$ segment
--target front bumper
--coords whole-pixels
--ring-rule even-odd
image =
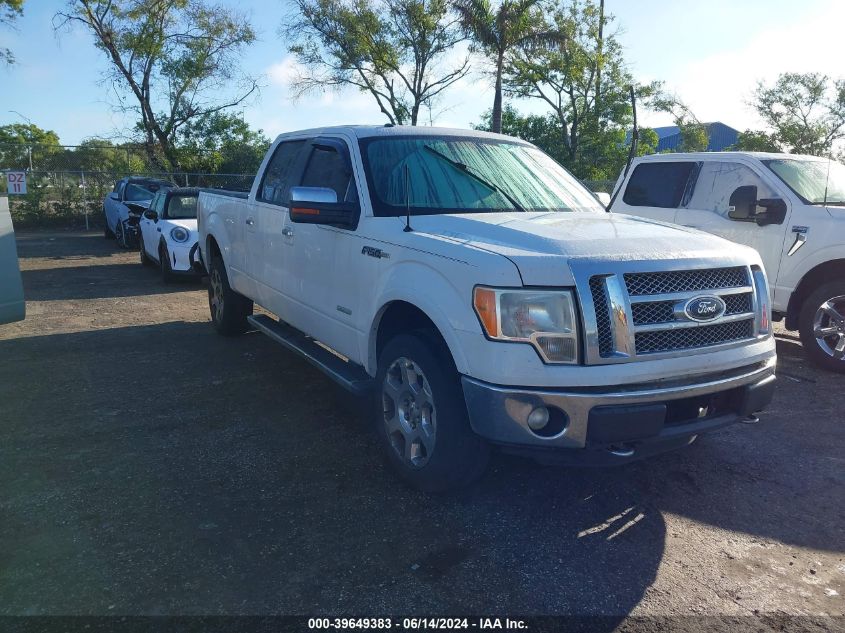
[[[198,243],[194,242],[191,246],[190,244],[172,246],[170,255],[172,272],[181,275],[200,275],[197,267],[198,259]]]
[[[625,461],[688,444],[698,435],[728,425],[763,409],[772,400],[775,383],[775,357],[766,361],[713,375],[648,384],[568,390],[515,388],[492,385],[464,376],[462,382],[471,424],[474,431],[492,442],[523,452],[527,449],[548,457],[554,449],[589,449],[585,451],[562,451],[580,453],[588,461]],[[549,425],[538,431],[531,430],[528,423],[529,414],[540,407],[549,411]]]

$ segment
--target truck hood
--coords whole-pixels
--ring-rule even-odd
[[[425,232],[504,256],[516,263],[525,285],[569,285],[574,281],[568,268],[561,265],[561,260],[626,261],[685,260],[696,259],[735,260],[738,255],[746,264],[751,261],[747,248],[707,233],[666,223],[626,215],[572,212],[545,213],[510,213],[422,216],[413,217],[411,223],[415,233]]]

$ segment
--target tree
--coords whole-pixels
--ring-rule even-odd
[[[709,132],[707,127],[677,95],[669,94],[659,90],[650,101],[651,110],[666,112],[672,115],[676,126],[679,128],[680,141],[677,152],[705,152],[709,146]]]
[[[296,97],[315,91],[352,86],[371,95],[390,123],[417,125],[422,107],[430,108],[443,92],[467,74],[469,67],[468,57],[449,66],[444,59],[463,36],[446,0],[294,0],[297,10],[283,30],[295,43],[289,50],[305,70],[293,82]]]
[[[465,31],[493,64],[495,82],[492,115],[492,132],[502,132],[503,86],[503,76],[509,54],[517,47],[526,47],[530,45],[562,45],[563,37],[559,31],[546,31],[539,0],[503,0],[495,10],[488,0],[455,0],[455,9],[459,15]]]
[[[738,151],[780,152],[781,149],[774,135],[761,131],[749,130],[739,133],[737,143],[728,149]]]
[[[270,139],[265,136],[262,130],[254,131],[239,115],[218,112],[197,118],[181,129],[179,137],[179,150],[181,164],[190,171],[208,173],[245,174],[257,172],[270,144]]]
[[[108,56],[112,66],[106,78],[112,81],[125,109],[139,115],[144,147],[150,160],[162,169],[179,169],[179,163],[174,141],[182,127],[199,117],[216,113],[240,104],[257,90],[256,79],[240,74],[237,67],[238,56],[255,40],[255,33],[246,18],[238,12],[200,0],[69,0],[67,12],[56,14],[59,25],[81,24],[93,34],[96,46]]]
[[[23,6],[24,0],[0,0],[0,25],[7,26],[12,26],[17,19],[23,14]],[[0,64],[10,65],[14,63],[15,59],[11,49],[0,47]]]
[[[48,163],[61,151],[58,134],[51,130],[45,130],[33,124],[26,124],[16,123],[0,127],[0,168],[27,169],[31,163],[34,169],[49,169]]]
[[[548,105],[556,119],[561,162],[580,176],[602,179],[614,177],[619,156],[624,155],[625,134],[632,122],[632,111],[629,99],[630,86],[635,83],[625,67],[621,46],[614,35],[605,33],[605,24],[613,18],[604,14],[601,6],[589,0],[557,8],[544,18],[547,22],[544,31],[561,33],[566,46],[521,46],[510,59],[505,70],[507,92],[516,96],[538,100]],[[636,93],[642,99],[651,96],[659,87],[655,84],[636,87]]]
[[[821,73],[784,73],[771,85],[758,83],[751,105],[772,130],[772,138],[782,151],[820,155],[828,155],[836,143],[845,137],[845,80],[834,81]]]
[[[594,139],[590,154],[578,162],[572,162],[564,145],[560,142],[561,134],[559,120],[552,112],[543,116],[535,115],[522,115],[510,104],[503,109],[502,124],[502,133],[520,138],[534,144],[557,161],[572,170],[575,175],[586,180],[612,180],[616,178],[624,166],[628,156],[630,139],[626,139],[626,130],[622,127],[616,127],[606,130],[601,139],[601,145]],[[641,128],[637,156],[655,153],[658,140],[656,132],[648,128]],[[490,131],[492,126],[492,110],[488,110],[479,124],[473,125],[474,129]],[[602,157],[595,161],[592,152]]]

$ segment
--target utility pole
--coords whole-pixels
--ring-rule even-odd
[[[27,132],[29,145],[27,149],[28,155],[29,168],[29,172],[32,173],[33,172],[32,151],[32,131],[30,128]],[[15,114],[25,121],[31,126],[34,126],[34,124],[31,119],[30,119],[19,112],[14,110],[9,110],[9,112]]]

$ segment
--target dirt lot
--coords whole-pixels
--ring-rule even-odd
[[[541,466],[499,455],[483,482],[457,496],[433,497],[407,490],[388,471],[354,404],[315,370],[254,332],[232,340],[217,336],[208,322],[205,289],[195,281],[165,287],[153,271],[139,266],[137,253],[121,252],[99,235],[28,233],[17,240],[29,305],[26,322],[0,327],[0,614],[451,614],[760,615],[761,630],[779,629],[783,615],[845,615],[845,414],[842,407],[843,377],[816,371],[805,362],[796,336],[779,335],[780,383],[776,401],[757,425],[738,424],[679,452],[622,468],[585,470]],[[828,618],[829,629],[845,621]]]

